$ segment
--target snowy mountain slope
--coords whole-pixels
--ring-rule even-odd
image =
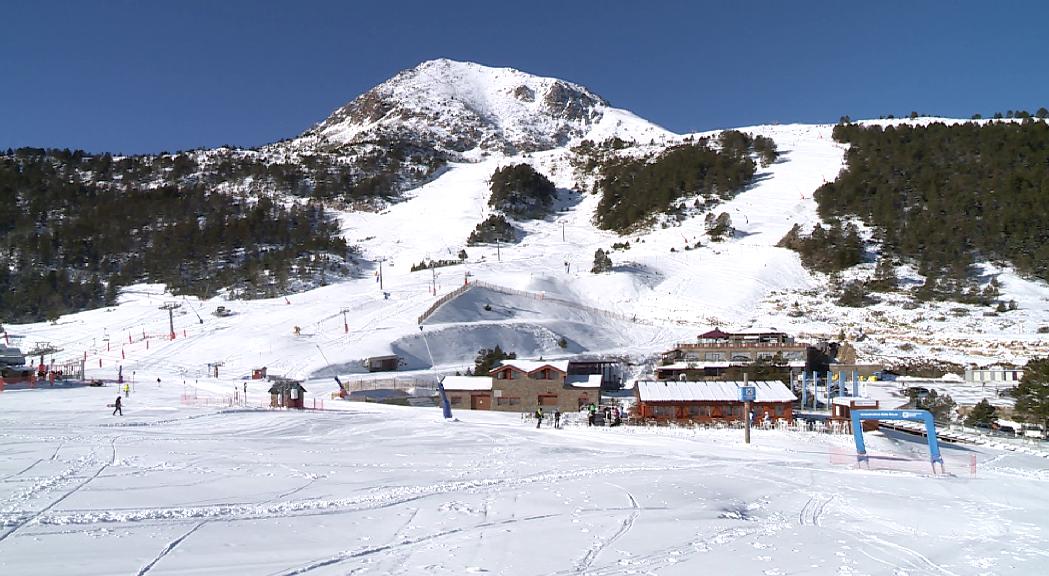
[[[717,134],[674,135],[606,102],[580,86],[514,71],[438,59],[397,75],[297,138],[254,153],[290,161],[326,146],[335,158],[349,147],[375,147],[374,134],[392,134],[460,156],[381,211],[344,211],[336,214],[347,241],[361,248],[365,277],[337,281],[309,292],[272,300],[226,302],[223,292],[205,302],[163,295],[163,287],[144,286],[124,292],[120,307],[65,316],[56,323],[7,327],[24,338],[23,349],[47,341],[64,349],[55,360],[85,358],[89,376],[114,377],[118,367],[181,380],[206,377],[209,364],[222,363],[219,380],[239,378],[254,367],[268,366],[272,373],[305,378],[364,372],[362,358],[393,353],[404,355],[406,369],[429,371],[431,353],[439,371],[465,370],[480,347],[512,346],[521,358],[576,354],[629,356],[642,364],[655,354],[716,324],[727,327],[771,326],[809,338],[855,337],[861,360],[896,361],[914,359],[980,363],[1025,361],[1031,355],[1049,353],[1049,341],[1036,330],[1049,323],[1045,283],[1027,281],[996,265],[988,267],[1002,280],[1003,297],[1017,299],[1021,310],[989,319],[977,308],[937,302],[908,310],[904,297],[887,296],[881,304],[860,310],[834,305],[827,276],[806,272],[793,252],[775,246],[794,224],[809,228],[819,220],[811,192],[840,172],[845,149],[831,139],[831,125],[755,126],[740,130],[773,139],[781,153],[779,161],[760,169],[751,187],[709,210],[729,213],[736,235],[721,243],[707,238],[702,209],[624,237],[593,226],[599,197],[585,192],[596,175],[579,172],[571,145],[586,137],[597,141],[614,136],[636,143],[621,153],[646,156],[689,138]],[[467,235],[490,213],[488,179],[498,167],[528,162],[558,187],[557,210],[548,218],[514,223],[524,234],[514,245],[466,246]],[[432,316],[420,335],[418,321],[436,299],[468,281],[483,281],[498,289],[468,291]],[[167,316],[156,307],[172,300],[183,304],[175,318],[175,341],[167,341]],[[608,250],[614,265],[612,273],[590,274],[596,249]],[[410,267],[425,260],[456,260],[464,248],[468,257],[462,264],[411,272]],[[236,310],[234,317],[218,318],[209,313],[220,304]],[[850,275],[870,274],[871,266],[858,266]]]
[[[110,380],[108,387],[6,389],[0,403],[0,571],[6,574],[111,573],[378,574],[692,574],[706,571],[763,574],[1041,574],[1045,563],[1045,452],[1025,446],[943,446],[948,474],[931,477],[923,441],[892,433],[868,433],[871,468],[856,468],[851,437],[792,430],[754,430],[753,444],[743,445],[741,431],[634,427],[588,429],[570,415],[566,430],[539,430],[516,414],[456,411],[457,421],[443,421],[438,410],[333,401],[334,379],[431,381],[436,374],[467,370],[478,349],[497,345],[522,357],[612,356],[629,359],[640,377],[654,355],[711,327],[773,326],[806,338],[850,336],[863,360],[941,359],[963,362],[1022,361],[1049,348],[1038,327],[1049,324],[1049,289],[997,264],[986,265],[1021,309],[989,318],[977,307],[935,302],[910,309],[902,296],[865,309],[839,308],[828,294],[829,277],[805,271],[794,253],[774,246],[792,225],[818,222],[811,191],[840,171],[844,150],[830,139],[830,126],[761,126],[742,129],[774,138],[782,155],[747,190],[712,210],[729,212],[738,234],[719,244],[708,240],[702,211],[622,237],[592,225],[598,197],[576,191],[589,189],[560,139],[628,136],[646,125],[628,113],[588,103],[600,116],[548,118],[555,135],[533,133],[522,112],[543,98],[501,109],[479,71],[463,65],[464,93],[433,92],[462,98],[455,110],[489,138],[381,212],[339,212],[342,231],[370,266],[365,275],[280,298],[248,301],[173,297],[160,285],[141,285],[122,291],[119,306],[63,316],[53,323],[6,325],[11,343],[25,350],[47,343],[62,350],[43,359],[85,364],[87,377]],[[525,235],[514,245],[465,246],[467,234],[489,213],[487,180],[496,167],[529,162],[559,187],[558,211],[546,219],[515,223]],[[340,120],[281,148],[289,160],[324,141],[337,148],[369,131],[434,129],[427,138],[455,152],[451,125],[387,111],[356,133]],[[325,411],[266,411],[270,381],[245,379],[252,369],[266,366],[271,374],[307,379],[306,405]],[[363,358],[394,353],[405,362],[401,372],[367,375]],[[132,386],[123,418],[109,413],[118,373]],[[634,136],[646,153],[683,138],[639,130]],[[610,250],[615,269],[605,274],[589,273],[596,249]],[[423,259],[455,259],[463,248],[465,263],[410,272]],[[521,80],[538,95],[546,84],[503,71],[506,88]],[[433,304],[468,281],[475,286],[431,311]],[[220,304],[235,312],[230,317],[211,314]],[[976,402],[982,393],[972,388],[961,402]],[[894,383],[869,385],[891,396]],[[164,306],[177,303],[171,328]],[[859,266],[849,276],[869,275],[871,266]]]
[[[708,243],[698,214],[673,226],[622,237],[595,228],[591,221],[598,197],[569,190],[577,181],[564,149],[511,157],[499,155],[478,162],[453,164],[440,176],[382,212],[352,212],[340,216],[347,240],[358,245],[373,267],[367,278],[344,281],[285,299],[229,302],[218,296],[206,302],[161,296],[162,287],[148,286],[124,294],[120,308],[70,315],[53,325],[8,326],[9,331],[26,336],[23,349],[45,340],[63,348],[57,359],[87,355],[89,376],[115,377],[117,368],[179,379],[205,377],[208,363],[223,362],[220,378],[237,379],[254,367],[268,366],[272,373],[301,377],[363,372],[362,358],[396,352],[409,357],[408,369],[426,368],[430,362],[416,322],[435,299],[469,280],[526,292],[522,295],[468,293],[426,323],[433,357],[441,370],[466,370],[479,347],[512,346],[522,358],[576,353],[629,355],[641,360],[716,324],[731,327],[768,326],[812,336],[835,337],[839,332],[860,330],[869,337],[856,345],[864,359],[930,358],[973,362],[1018,361],[1047,349],[1044,337],[1032,333],[1045,319],[1046,287],[1004,273],[1002,290],[1022,304],[1022,321],[1006,316],[987,321],[975,312],[958,318],[947,303],[907,311],[891,300],[867,310],[833,306],[826,294],[826,279],[805,272],[794,253],[774,246],[795,222],[807,226],[817,221],[811,191],[841,168],[842,149],[829,138],[830,127],[794,125],[750,128],[775,139],[783,159],[760,172],[755,185],[716,209],[730,212],[739,234],[724,243]],[[527,161],[552,178],[561,191],[562,210],[549,219],[519,223],[526,236],[516,245],[466,247],[468,232],[487,215],[487,179],[497,166]],[[630,249],[612,251],[613,273],[590,274],[594,251],[628,240]],[[410,273],[410,266],[425,259],[453,259],[465,247],[469,257],[464,264]],[[174,299],[185,304],[174,319],[178,338],[172,342],[158,338],[167,333],[167,315],[156,307]],[[500,321],[483,311],[482,297],[496,309],[530,310]],[[233,317],[217,318],[208,313],[221,303],[237,311]],[[573,316],[583,306],[612,313]],[[700,249],[683,250],[697,238],[705,243]],[[382,259],[383,291],[375,275]],[[561,336],[569,340],[566,349],[556,345]],[[575,310],[554,300],[578,303]],[[789,314],[797,303],[804,315]],[[147,351],[142,334],[152,337]]]
[[[383,139],[422,142],[454,155],[474,150],[485,152],[519,153],[555,148],[586,137],[603,139],[614,135],[641,140],[667,138],[670,133],[627,112],[611,108],[603,99],[581,86],[557,79],[534,76],[509,68],[494,68],[466,62],[439,59],[425,62],[412,69],[403,71],[341,108],[299,138],[322,149]]]

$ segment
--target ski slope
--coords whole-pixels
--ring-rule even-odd
[[[861,359],[928,357],[979,363],[1017,361],[1048,349],[1036,327],[1047,322],[1046,287],[998,268],[1005,295],[1020,302],[1020,314],[988,318],[946,302],[909,310],[893,299],[868,309],[841,309],[826,296],[827,279],[804,271],[794,254],[774,246],[790,227],[818,222],[811,191],[840,171],[844,150],[830,139],[830,126],[787,125],[746,128],[774,139],[784,155],[736,198],[714,209],[730,213],[738,234],[723,243],[708,242],[701,215],[622,238],[592,225],[597,196],[572,192],[577,180],[564,149],[450,165],[440,176],[381,212],[339,214],[343,232],[371,263],[355,278],[276,299],[244,301],[174,297],[158,285],[139,285],[123,291],[118,306],[64,316],[52,324],[5,325],[23,351],[45,343],[60,349],[43,360],[84,362],[87,378],[107,381],[104,388],[5,390],[0,400],[0,572],[7,574],[463,574],[692,574],[709,571],[752,574],[1042,574],[1047,561],[1044,507],[1047,461],[1039,455],[987,447],[946,448],[948,475],[930,476],[923,444],[904,437],[871,433],[868,445],[886,456],[869,469],[854,468],[850,438],[789,431],[756,431],[754,445],[744,446],[738,431],[622,428],[539,430],[512,414],[457,412],[458,421],[444,422],[437,410],[332,401],[335,374],[346,380],[401,377],[425,380],[471,367],[477,350],[499,345],[523,358],[624,357],[642,377],[654,355],[711,327],[771,326],[809,338],[862,329]],[[524,237],[513,245],[465,247],[468,232],[487,215],[487,179],[498,166],[528,161],[558,184],[560,209],[547,220],[518,223]],[[243,379],[265,365],[270,374],[305,379],[306,404],[327,410],[300,412],[265,411],[268,382]],[[397,374],[366,375],[364,358],[397,353],[405,363]],[[611,251],[612,273],[590,274],[594,251],[628,240],[631,248]],[[119,373],[135,388],[122,417],[109,415]],[[464,246],[469,258],[459,265],[410,272],[423,259],[455,259]],[[431,304],[469,281],[470,287],[432,311]],[[211,314],[221,304],[235,313],[224,318]],[[174,304],[173,339],[165,306]]]
[[[921,440],[869,432],[869,449],[891,457],[858,470],[847,455],[851,437],[755,429],[751,446],[743,444],[742,431],[586,427],[571,423],[562,430],[539,429],[514,414],[458,412],[456,421],[443,421],[438,410],[339,402],[337,411],[276,411],[184,405],[180,384],[139,380],[120,417],[109,414],[116,387],[6,391],[0,399],[0,572],[25,576],[59,574],[260,574],[690,574],[714,572],[740,574],[1042,574],[1047,560],[1043,495],[1049,478],[1044,457],[982,448],[944,446],[948,475],[931,476]],[[250,404],[260,400],[264,391],[254,384],[247,393]]]

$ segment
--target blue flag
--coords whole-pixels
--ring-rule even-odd
[[[441,399],[443,414],[444,419],[452,419],[452,414],[449,401],[445,392],[443,385],[443,383],[439,381],[437,387]]]

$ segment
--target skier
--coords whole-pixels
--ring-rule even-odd
[[[558,407],[556,410],[555,408],[554,419],[554,423],[555,429],[559,429],[560,427],[561,412],[560,411]]]
[[[129,397],[129,393],[130,389],[129,385],[126,382],[123,387],[124,391],[124,394],[125,398]]]
[[[116,398],[114,405],[113,403],[114,408],[113,415],[115,415],[119,412],[122,417],[122,403],[121,397],[119,394]]]
[[[535,413],[535,417],[537,422],[537,426],[536,427],[537,429],[541,427],[541,424],[544,416],[542,410],[541,406],[539,407],[538,407]]]
[[[588,407],[588,427],[593,426],[595,422],[596,416],[596,407],[592,402]]]

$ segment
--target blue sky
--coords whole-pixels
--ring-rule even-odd
[[[125,0],[66,2],[0,0],[5,23],[0,39],[0,148],[23,146],[65,147],[121,153],[146,153],[222,145],[256,146],[295,136],[353,98],[399,71],[425,60],[442,57],[510,67],[583,84],[616,105],[678,132],[777,122],[834,122],[845,113],[856,119],[918,112],[960,117],[1049,106],[1049,75],[1044,71],[1049,51],[1049,2],[802,1],[638,2],[528,1],[271,2],[242,0],[154,2]]]

